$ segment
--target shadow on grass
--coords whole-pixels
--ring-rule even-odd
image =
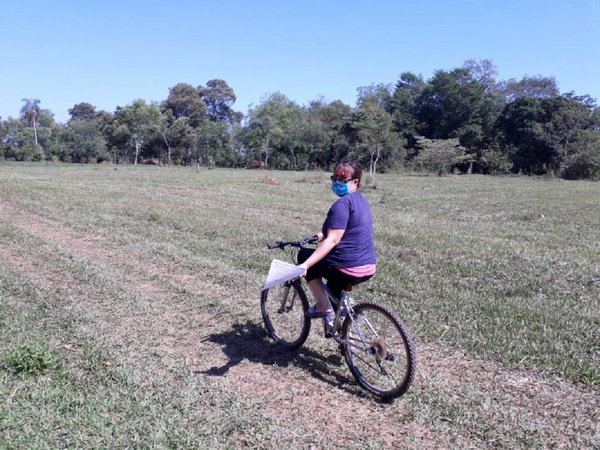
[[[235,366],[244,360],[254,363],[272,366],[287,367],[291,366],[296,367],[307,372],[313,377],[354,394],[362,393],[353,379],[342,374],[344,361],[337,343],[331,339],[330,353],[324,355],[309,348],[302,347],[294,351],[287,350],[279,346],[270,339],[263,327],[251,322],[243,324],[234,324],[231,330],[226,332],[213,334],[205,338],[203,342],[212,342],[221,346],[224,353],[228,356],[229,360],[225,365],[194,373],[212,376],[222,376]],[[317,332],[316,326],[312,332]]]

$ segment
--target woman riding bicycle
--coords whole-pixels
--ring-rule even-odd
[[[321,233],[317,233],[319,244],[315,250],[301,249],[299,256],[299,266],[306,270],[304,276],[317,303],[308,310],[309,317],[333,317],[333,311],[324,289],[322,278],[326,278],[328,287],[337,297],[348,284],[353,285],[367,280],[372,277],[376,270],[376,257],[373,239],[373,222],[369,203],[359,190],[362,176],[362,168],[359,162],[350,161],[338,163],[331,177],[333,192],[340,197],[331,207],[323,224]]]
[[[330,208],[318,237],[319,244],[316,249],[305,248],[305,244],[315,242],[315,235],[300,241],[279,241],[267,247],[271,249],[284,249],[290,246],[292,255],[299,249],[297,263],[307,281],[316,302],[311,308],[300,280],[294,279],[263,289],[261,295],[261,313],[268,333],[278,344],[290,350],[296,350],[305,343],[311,328],[311,318],[323,317],[324,337],[334,339],[338,344],[350,371],[362,388],[384,399],[392,399],[402,396],[413,382],[416,371],[416,348],[410,332],[393,309],[385,304],[370,300],[355,300],[347,291],[349,286],[368,280],[376,271],[376,259],[373,240],[373,226],[370,205],[359,191],[363,168],[356,162],[342,162],[335,169],[332,176],[332,190],[340,197]],[[323,284],[322,278],[327,280],[327,290]]]

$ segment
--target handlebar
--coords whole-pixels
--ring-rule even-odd
[[[316,243],[318,240],[318,235],[313,235],[306,238],[301,241],[278,241],[274,243],[266,245],[270,249],[274,249],[278,248],[283,250],[284,248],[288,246],[301,248],[308,244]]]

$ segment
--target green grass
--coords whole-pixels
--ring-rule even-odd
[[[107,166],[0,164],[0,448],[131,447],[159,448],[328,447],[338,429],[316,434],[321,414],[304,415],[285,394],[291,387],[273,388],[289,380],[295,388],[308,380],[320,390],[314,401],[316,411],[321,411],[320,396],[344,389],[339,411],[373,408],[369,415],[348,427],[347,448],[382,448],[392,437],[362,426],[362,421],[382,421],[382,429],[404,430],[393,438],[415,449],[428,444],[455,447],[561,447],[561,428],[568,427],[570,440],[577,448],[599,445],[588,406],[573,406],[586,420],[567,418],[552,409],[535,411],[487,395],[499,387],[479,380],[479,370],[513,373],[597,399],[600,376],[600,184],[525,177],[431,177],[378,175],[376,188],[364,187],[375,216],[379,274],[355,291],[356,297],[391,303],[415,334],[419,347],[440,348],[440,354],[459,354],[488,368],[440,378],[429,368],[405,397],[387,409],[378,406],[345,377],[334,347],[313,337],[299,353],[290,355],[272,348],[262,329],[258,302],[260,288],[271,258],[285,255],[267,250],[265,244],[282,238],[296,239],[317,231],[333,199],[325,173]],[[266,393],[251,392],[266,377]],[[266,182],[270,176],[280,181],[277,186]],[[453,366],[440,362],[440,370]]]
[[[386,273],[368,287],[374,294],[383,293],[396,300],[408,321],[429,339],[442,339],[501,361],[528,364],[586,383],[599,384],[598,331],[600,274],[599,256],[600,252],[600,213],[596,205],[600,189],[597,184],[566,182],[525,178],[494,178],[462,177],[450,179],[403,179],[390,189],[383,206],[375,204],[382,271]]]
[[[45,342],[31,342],[8,352],[3,365],[5,370],[14,374],[31,375],[36,375],[53,368],[56,363],[56,354],[50,350]]]

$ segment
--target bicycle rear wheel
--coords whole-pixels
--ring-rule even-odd
[[[309,306],[305,292],[299,282],[285,283],[263,291],[261,297],[261,310],[264,323],[268,333],[277,343],[291,350],[298,348],[305,342],[310,332],[311,320],[304,314]]]
[[[343,349],[344,356],[350,370],[357,381],[363,388],[378,396],[389,399],[398,397],[404,394],[412,384],[416,371],[416,348],[409,330],[393,311],[387,306],[372,302],[363,302],[353,306],[354,314],[346,318],[343,324],[341,334],[346,343]]]

